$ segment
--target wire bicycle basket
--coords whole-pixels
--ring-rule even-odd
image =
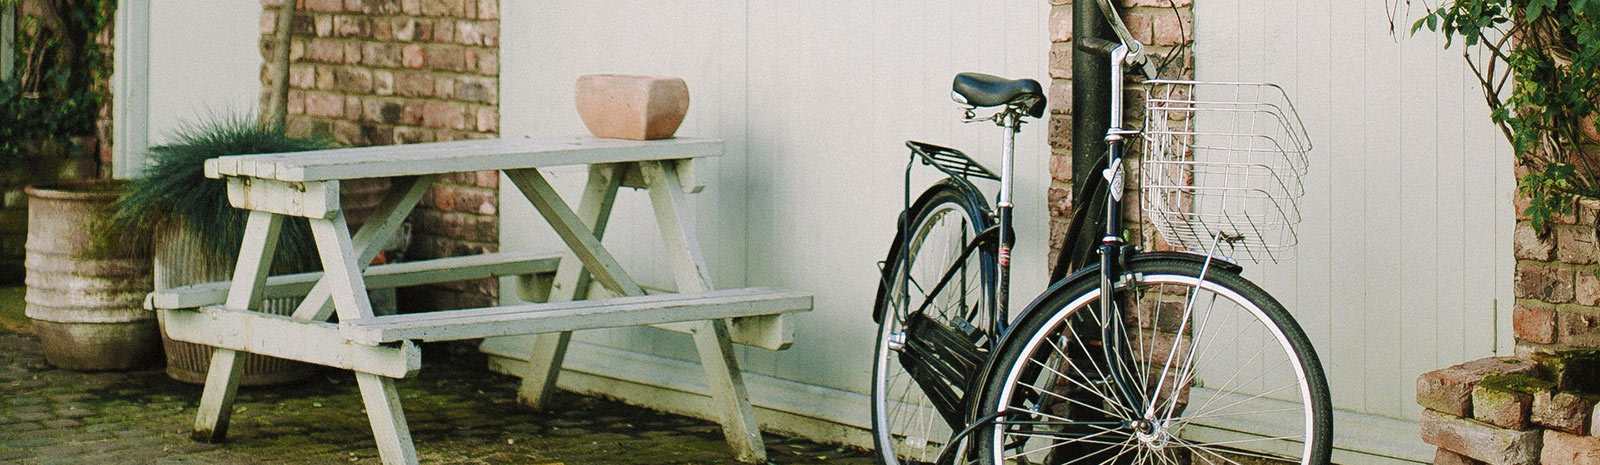
[[[1304,192],[1301,179],[1306,173],[1311,144],[1300,119],[1283,89],[1273,84],[1163,80],[1146,81],[1147,103],[1143,135],[1145,142],[1141,171],[1143,210],[1163,238],[1172,245],[1196,252],[1216,251],[1231,258],[1278,262],[1292,257],[1292,248],[1297,242],[1295,227],[1301,219],[1297,203]]]

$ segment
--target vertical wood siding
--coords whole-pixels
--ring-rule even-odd
[[[1509,148],[1488,120],[1488,111],[1476,83],[1462,61],[1460,46],[1446,51],[1434,34],[1406,35],[1405,11],[1400,12],[1399,34],[1392,34],[1383,1],[1342,2],[1261,0],[1222,1],[1200,0],[1195,4],[1198,79],[1278,82],[1289,91],[1314,143],[1296,259],[1276,265],[1255,266],[1247,273],[1286,304],[1312,337],[1328,373],[1336,407],[1345,411],[1414,420],[1420,412],[1413,402],[1415,377],[1426,371],[1499,352],[1510,353],[1512,178]]]

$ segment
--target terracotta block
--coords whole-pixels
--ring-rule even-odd
[[[1456,417],[1431,410],[1424,410],[1421,419],[1421,435],[1424,442],[1469,458],[1497,465],[1533,465],[1538,463],[1541,446],[1541,434],[1540,430],[1520,431],[1500,428],[1484,423]]]
[[[1556,319],[1556,310],[1548,308],[1525,307],[1518,304],[1513,311],[1513,328],[1517,339],[1543,344],[1555,343]]]
[[[1561,262],[1573,264],[1591,264],[1597,262],[1597,252],[1595,242],[1595,230],[1589,227],[1569,226],[1555,228],[1557,243],[1557,257]]]
[[[1515,227],[1513,236],[1514,254],[1517,259],[1521,259],[1541,261],[1549,261],[1553,259],[1554,247],[1549,237],[1540,235],[1537,231],[1532,228],[1530,223],[1522,222]]]
[[[576,106],[584,124],[595,136],[639,140],[670,139],[682,122],[689,106],[689,94],[687,86],[681,78],[664,76],[584,75],[577,80],[575,92]]]
[[[1537,367],[1533,362],[1521,359],[1502,357],[1488,357],[1425,373],[1417,378],[1416,393],[1417,403],[1425,408],[1462,417],[1472,417],[1471,396],[1474,386],[1486,376],[1493,374],[1508,374],[1531,375],[1536,373]]]
[[[1581,436],[1555,431],[1545,431],[1543,445],[1540,455],[1540,460],[1543,465],[1589,465],[1600,464],[1600,438],[1589,436]]]
[[[1472,400],[1473,418],[1499,427],[1517,430],[1527,429],[1530,423],[1529,418],[1533,398],[1530,394],[1481,383],[1473,389]]]
[[[1537,263],[1523,263],[1518,265],[1516,272],[1514,288],[1516,297],[1536,299],[1551,303],[1563,303],[1571,301],[1574,296],[1574,282],[1575,276],[1572,270],[1558,268]]]
[[[1483,462],[1440,448],[1436,450],[1436,454],[1432,464],[1435,465],[1483,465]]]
[[[1550,429],[1575,434],[1586,434],[1589,430],[1589,422],[1595,403],[1593,399],[1564,392],[1543,391],[1534,394],[1531,415],[1532,422]]]
[[[1557,322],[1556,326],[1557,338],[1562,344],[1577,347],[1600,347],[1600,310],[1583,308],[1564,307],[1557,312]],[[1600,383],[1596,383],[1595,387],[1600,387]]]

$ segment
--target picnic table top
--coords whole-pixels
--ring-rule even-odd
[[[248,177],[290,182],[300,182],[421,175],[472,171],[501,170],[586,164],[708,157],[722,154],[722,142],[716,139],[682,138],[647,141],[583,137],[482,139],[390,146],[375,146],[286,153],[224,156],[206,161],[205,169],[207,177]]]

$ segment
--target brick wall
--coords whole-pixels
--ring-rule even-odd
[[[298,0],[291,50],[288,132],[295,135],[324,134],[352,147],[496,137],[498,133],[498,0]],[[461,173],[440,179],[411,216],[412,238],[405,258],[424,259],[494,251],[498,248],[498,176],[495,172]],[[493,279],[402,291],[401,306],[425,309],[458,308],[492,304],[498,292]],[[262,109],[272,89],[274,30],[282,0],[261,0]]]
[[[1435,464],[1538,464],[1555,465],[1600,463],[1600,364],[1600,306],[1600,250],[1596,246],[1596,220],[1600,202],[1581,202],[1575,214],[1556,217],[1544,230],[1535,229],[1527,216],[1519,215],[1512,240],[1516,263],[1512,317],[1516,342],[1515,357],[1492,357],[1426,373],[1417,379],[1417,403],[1425,408],[1422,419],[1422,440],[1438,447]],[[1526,207],[1528,199],[1518,196],[1514,203],[1518,213]]]
[[[1074,50],[1072,40],[1073,7],[1072,0],[1049,0],[1052,6],[1049,17],[1051,49],[1048,61],[1051,80],[1049,84],[1048,141],[1051,148],[1050,162],[1051,184],[1047,191],[1047,204],[1050,217],[1048,262],[1054,264],[1071,218],[1072,206],[1072,55]],[[1193,40],[1192,0],[1119,0],[1124,20],[1134,38],[1145,44],[1148,56],[1161,61],[1181,45]],[[1188,48],[1184,48],[1163,73],[1163,78],[1193,78],[1193,57]],[[1137,222],[1138,198],[1134,183],[1129,183],[1130,192],[1125,197],[1125,217]],[[1139,126],[1142,115],[1129,109],[1125,127]],[[1138,157],[1131,150],[1126,160],[1131,173],[1136,173]],[[1136,89],[1129,89],[1128,109],[1139,108]],[[1147,246],[1154,247],[1153,230],[1147,228],[1142,234]]]

